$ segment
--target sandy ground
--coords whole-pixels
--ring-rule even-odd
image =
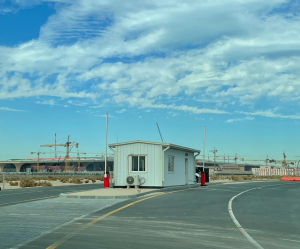
[[[120,196],[135,195],[141,193],[145,193],[151,191],[156,190],[158,189],[141,189],[129,188],[131,189],[123,188],[104,188],[106,189],[101,189],[85,191],[78,192],[69,194],[69,195],[88,196]]]
[[[73,185],[77,185],[79,184],[69,183],[63,183],[59,181],[47,181],[52,183],[52,186],[64,186]],[[18,189],[22,187],[16,186],[12,186],[8,183],[6,181],[5,185],[5,189]],[[88,181],[90,182],[88,183],[83,182],[82,184],[79,185],[86,185],[93,184],[92,181]],[[98,180],[97,179],[95,183],[103,183],[103,181]],[[3,183],[0,183],[0,187],[3,188]],[[42,186],[38,186],[36,187],[40,187]],[[43,181],[45,180],[40,180]]]

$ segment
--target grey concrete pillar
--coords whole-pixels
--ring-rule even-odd
[[[0,172],[3,172],[4,168],[4,166],[7,164],[5,163],[0,163]]]
[[[19,173],[20,171],[20,169],[24,163],[12,163],[14,164],[16,168],[16,172]]]

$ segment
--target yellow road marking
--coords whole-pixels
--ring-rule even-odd
[[[62,238],[56,242],[46,248],[47,249],[54,249],[56,248],[63,243],[83,230],[91,226],[109,216],[128,207],[135,205],[137,203],[153,198],[159,196],[176,192],[184,191],[189,190],[194,188],[187,188],[189,189],[184,189],[173,191],[160,193],[155,195],[144,198],[125,205],[119,208],[105,214],[95,219],[78,229]]]
[[[0,206],[12,204],[15,204],[27,202],[38,200],[46,199],[51,198],[57,197],[60,195],[54,195],[52,196],[44,197],[32,199],[30,199],[14,202],[4,203],[0,204]]]

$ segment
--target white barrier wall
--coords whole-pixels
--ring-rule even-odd
[[[291,176],[300,176],[300,169],[261,169],[253,168],[252,171],[253,175],[256,176]]]

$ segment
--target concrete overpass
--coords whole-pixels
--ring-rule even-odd
[[[26,168],[31,168],[32,172],[37,172],[37,159],[33,158],[31,159],[12,159],[4,161],[0,161],[0,172],[26,172]],[[105,166],[105,157],[85,157],[80,159],[80,171],[103,171]],[[43,171],[51,172],[60,171],[58,170],[64,171],[65,163],[63,156],[58,158],[40,158],[39,163],[39,167],[40,171],[45,172]],[[70,157],[70,165],[69,170],[79,171],[78,170],[79,159],[76,157]],[[109,170],[113,172],[113,164],[114,160],[113,156],[109,156],[107,160]]]

